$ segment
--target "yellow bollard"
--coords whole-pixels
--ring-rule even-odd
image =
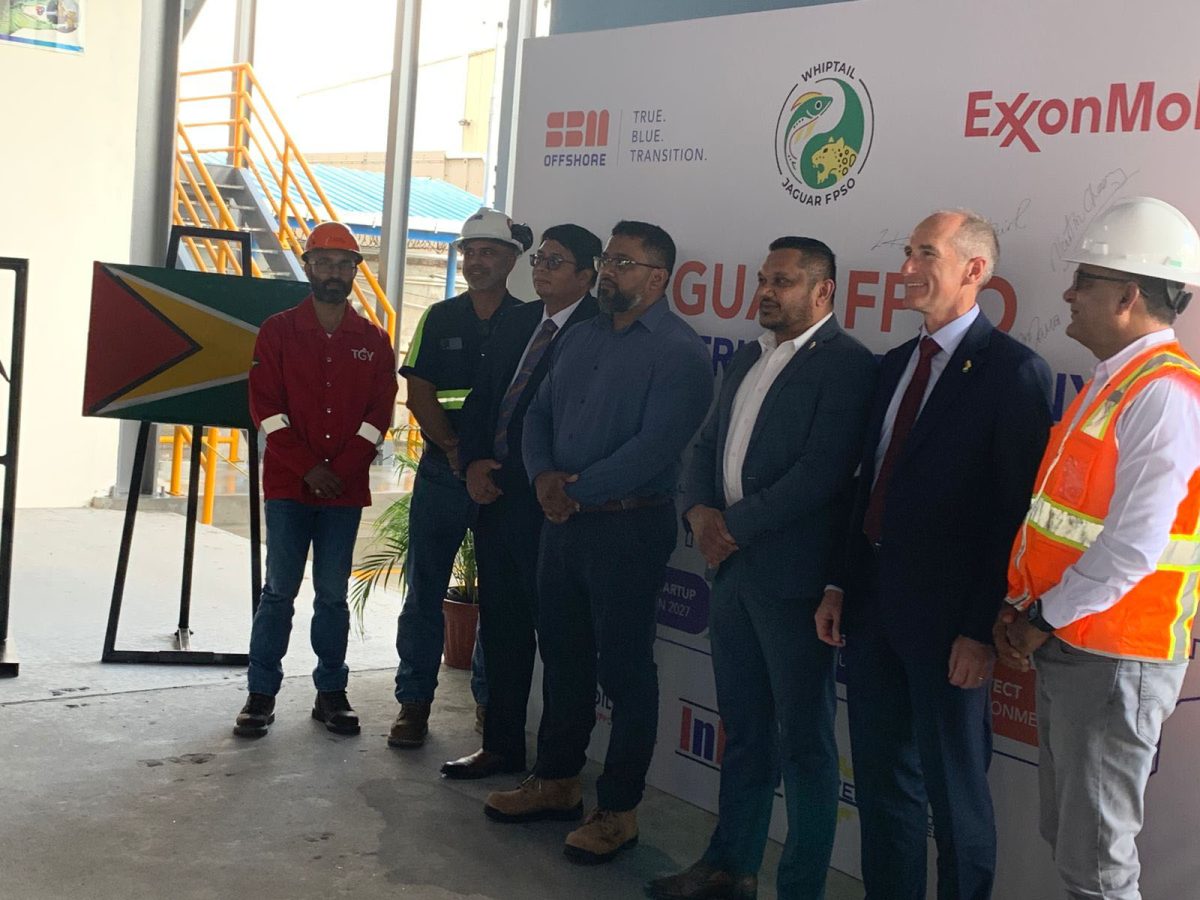
[[[201,524],[212,525],[215,496],[215,481],[218,452],[218,429],[210,427],[205,429],[204,439],[206,450],[204,462],[204,486],[203,509],[201,520]]]

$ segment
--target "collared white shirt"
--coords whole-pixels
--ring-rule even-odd
[[[1169,379],[1158,379],[1142,389],[1120,414],[1116,424],[1118,455],[1113,494],[1100,536],[1064,574],[1061,581],[1041,597],[1044,619],[1059,627],[1110,608],[1158,565],[1180,503],[1187,494],[1189,481],[1200,464],[1200,400],[1193,391]],[[1097,365],[1073,426],[1102,387],[1133,357],[1154,346],[1175,340],[1174,329],[1166,328],[1143,337]]]
[[[930,377],[918,410],[918,417],[946,366],[964,338],[967,331],[981,312],[976,304],[965,313],[930,334],[922,323],[918,336],[918,343],[912,352],[893,394],[885,415],[876,452],[874,472],[876,479],[890,442],[896,417],[905,392],[914,375],[919,358],[920,337],[931,336],[940,347],[940,351],[930,359]]]
[[[524,350],[508,386],[511,387],[522,368],[527,354],[534,341],[547,320],[553,320],[556,326],[555,339],[560,334],[566,323],[587,294],[586,293],[576,301],[552,316],[548,315],[545,307],[541,319],[531,335]]]
[[[776,379],[795,355],[832,316],[832,312],[794,339],[777,344],[775,333],[767,331],[758,339],[762,353],[746,374],[734,397],[723,462],[723,475],[726,506],[731,506],[743,498],[742,472],[749,441],[766,395]]]

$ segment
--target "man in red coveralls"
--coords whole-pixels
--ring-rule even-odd
[[[267,576],[251,632],[248,678],[249,696],[235,723],[234,734],[261,737],[274,719],[275,696],[280,688],[294,607],[311,544],[313,556],[314,611],[311,624],[311,643],[318,660],[313,676],[318,693],[311,715],[337,734],[359,734],[359,721],[346,696],[348,670],[345,661],[349,623],[347,586],[362,508],[370,504],[368,470],[391,420],[397,386],[394,354],[387,334],[351,308],[347,301],[361,257],[355,238],[344,224],[329,221],[312,229],[302,259],[313,292],[296,307],[268,318],[259,330],[249,377],[250,410],[255,424],[267,435],[263,477],[267,532]]]

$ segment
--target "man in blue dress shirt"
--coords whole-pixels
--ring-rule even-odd
[[[564,853],[579,863],[603,863],[637,840],[636,808],[641,799],[657,733],[658,689],[654,656],[656,602],[678,531],[674,501],[682,453],[702,422],[714,393],[709,353],[695,332],[670,310],[665,294],[675,262],[675,244],[663,229],[643,222],[621,221],[616,226],[602,256],[597,259],[599,315],[560,338],[549,372],[526,415],[522,457],[548,522],[542,530],[538,570],[538,625],[549,701],[542,724],[543,744],[534,772],[517,790],[489,794],[484,811],[496,821],[571,820],[582,814],[580,778],[593,725],[596,681],[612,705],[612,730],[595,809],[581,827],[567,835]]]

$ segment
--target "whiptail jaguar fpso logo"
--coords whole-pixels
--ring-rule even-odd
[[[873,139],[873,105],[869,91],[850,64],[831,60],[813,65],[804,72],[783,103],[776,125],[775,152],[783,189],[796,201],[811,206],[827,206],[848,194],[856,185],[856,178],[864,169]]]

